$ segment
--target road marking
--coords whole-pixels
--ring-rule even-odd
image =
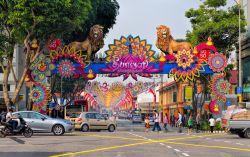
[[[234,150],[243,151],[250,152],[250,149],[248,148],[237,148],[233,147],[219,146],[204,145],[192,144],[187,143],[173,142],[166,142],[164,143],[172,144],[183,145],[190,146],[199,147],[212,148],[223,149]]]
[[[205,139],[210,140],[212,138],[207,138]]]
[[[189,154],[185,153],[181,153],[185,156],[189,156]]]
[[[72,155],[83,154],[92,152],[96,152],[101,151],[115,149],[119,148],[130,147],[140,145],[153,143],[155,142],[151,142],[147,141],[149,142],[142,142],[138,143],[128,144],[117,146],[113,146],[101,148],[86,150],[82,151],[72,152],[61,154],[49,156],[52,157],[57,157],[68,156]]]
[[[181,151],[177,149],[173,149],[177,152],[179,152]]]
[[[229,141],[224,141],[224,142],[228,143],[232,143]]]
[[[239,145],[243,145],[245,144],[237,143],[235,144]]]
[[[159,144],[164,146],[166,144],[161,143]]]
[[[167,146],[169,148],[173,148],[171,146]]]
[[[89,134],[83,134],[85,135],[81,134],[79,134],[77,135],[84,136],[91,136],[95,137],[108,138],[112,138],[110,139],[114,138],[118,139],[127,140],[142,141],[146,141],[144,139],[134,138],[129,138],[117,136],[105,136],[101,135]]]

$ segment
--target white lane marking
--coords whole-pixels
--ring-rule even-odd
[[[161,143],[159,144],[164,146],[166,144]]]
[[[179,152],[181,151],[177,149],[173,149],[177,152]]]
[[[245,144],[237,143],[235,144],[239,145],[243,145]]]
[[[232,143],[229,141],[224,141],[224,142],[228,143]]]
[[[209,140],[210,139],[212,138],[205,138]]]
[[[169,148],[173,148],[171,146],[167,146]]]
[[[185,156],[189,156],[189,154],[185,153],[181,153]]]

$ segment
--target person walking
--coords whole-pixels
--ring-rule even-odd
[[[170,119],[170,124],[172,128],[175,126],[175,119],[173,114],[171,114]]]
[[[215,120],[212,115],[210,119],[209,118],[210,130],[212,134],[214,129],[215,124]]]
[[[193,120],[192,115],[191,113],[188,119],[188,134],[190,135],[192,132],[193,124]]]
[[[150,116],[148,115],[147,115],[144,122],[145,122],[145,129],[146,127],[145,132],[148,132],[150,127],[150,123],[149,125],[150,120]]]
[[[155,110],[153,111],[154,115],[154,126],[152,131],[155,131],[156,127],[159,133],[160,130],[161,132],[161,128],[159,124],[159,112],[158,114],[157,110]]]
[[[178,128],[179,128],[179,131],[177,132],[181,133],[182,131],[182,116],[179,110],[178,115],[178,119],[176,123]]]
[[[200,113],[197,113],[196,120],[196,132],[198,133],[200,129],[201,123],[200,125],[201,121]]]
[[[167,128],[168,121],[168,117],[167,113],[166,113],[163,118],[163,122],[165,131],[169,130]]]

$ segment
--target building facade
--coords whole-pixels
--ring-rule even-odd
[[[21,77],[22,73],[24,69],[25,61],[25,55],[21,46],[16,45],[14,50],[13,65],[13,69],[17,79],[19,80]],[[17,108],[21,110],[26,108],[26,98],[27,93],[25,83],[24,84],[19,94],[19,101],[15,104]],[[4,76],[2,68],[0,68],[0,106],[0,110],[5,109],[5,105],[3,97],[3,78]],[[11,72],[9,76],[9,81],[8,88],[10,96],[11,97],[13,96],[15,89],[15,83],[12,71]]]

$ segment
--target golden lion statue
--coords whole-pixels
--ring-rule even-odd
[[[188,50],[192,49],[192,47],[191,43],[187,42],[176,42],[171,35],[170,30],[170,28],[164,25],[161,25],[156,28],[157,30],[157,36],[156,47],[158,48],[166,54],[168,52],[170,54],[177,51],[182,51],[183,49]]]
[[[104,46],[103,33],[103,27],[99,25],[95,25],[91,27],[90,30],[89,34],[85,41],[81,42],[78,42],[76,41],[69,44],[69,47],[74,48],[75,48],[75,50],[87,51],[87,55],[92,59],[94,59],[95,55],[95,53],[99,50]]]

